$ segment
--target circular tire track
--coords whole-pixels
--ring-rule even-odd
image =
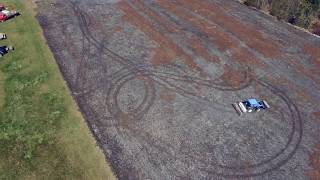
[[[275,95],[281,99],[287,106],[291,118],[292,124],[292,129],[288,141],[283,149],[281,149],[271,157],[258,163],[242,166],[228,166],[215,164],[213,161],[209,166],[206,164],[200,169],[210,174],[231,178],[243,178],[256,176],[260,176],[279,168],[290,160],[297,150],[301,142],[303,131],[303,122],[301,118],[300,113],[297,107],[291,99],[283,92],[274,86],[268,83],[261,80],[256,80],[257,83],[270,91]],[[200,160],[199,158],[191,155],[192,158]]]
[[[106,106],[109,111],[113,117],[117,118],[122,118],[126,117],[131,119],[133,120],[137,120],[143,116],[147,112],[154,102],[156,94],[155,87],[153,81],[150,77],[143,75],[143,73],[135,72],[130,72],[130,71],[121,76],[115,76],[113,80],[112,79],[112,84],[108,92]],[[143,99],[140,105],[135,109],[127,113],[123,112],[120,108],[117,98],[119,94],[121,89],[124,85],[132,80],[137,79],[139,74],[140,78],[144,83],[145,94]]]
[[[119,75],[113,76],[108,92],[106,106],[112,116],[116,119],[128,117],[132,120],[139,120],[150,108],[154,102],[156,92],[155,83],[186,97],[202,98],[195,93],[194,93],[173,84],[167,79],[200,85],[223,91],[237,91],[250,86],[253,81],[264,87],[280,98],[287,106],[292,122],[292,131],[288,141],[284,148],[280,150],[271,157],[258,163],[245,166],[227,166],[216,164],[216,162],[210,162],[210,164],[203,164],[204,167],[200,167],[199,169],[208,173],[220,176],[234,178],[242,178],[255,176],[259,176],[277,169],[286,163],[295,153],[301,141],[302,135],[302,129],[303,123],[298,108],[290,98],[286,94],[269,83],[259,80],[252,80],[251,74],[245,74],[245,78],[238,87],[226,86],[220,83],[190,76],[183,76],[174,74],[158,72],[150,69],[138,68],[137,65],[130,60],[122,57],[108,48],[102,47],[107,52],[104,52],[115,60],[120,62],[127,69]],[[141,104],[135,109],[127,113],[121,110],[117,101],[120,90],[125,84],[135,79],[138,79],[138,76],[142,77],[142,81],[144,82],[145,94]],[[88,27],[88,25],[84,16],[80,9],[74,6],[73,8],[78,17],[80,17],[79,22],[80,29],[88,41],[92,43],[96,48],[100,47],[101,42],[98,42],[93,36]],[[151,147],[156,144],[152,140],[148,140],[149,136],[144,136],[144,141],[148,143]],[[184,154],[197,161],[201,161],[201,158],[198,157],[191,154]],[[138,136],[140,135],[137,131],[135,134]]]

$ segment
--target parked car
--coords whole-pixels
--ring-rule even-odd
[[[2,10],[0,13],[0,22],[3,22],[7,20],[15,17],[16,16],[20,15],[20,13],[14,10],[10,10],[4,9],[6,10]]]
[[[13,46],[0,46],[0,57],[4,56],[6,54],[10,51],[13,51],[14,50]]]
[[[234,103],[233,106],[238,113],[240,115],[244,113],[251,112],[258,112],[262,109],[266,109],[270,108],[270,106],[265,100],[261,100],[253,98],[249,98],[251,99],[247,99],[241,102]]]
[[[7,37],[5,33],[0,33],[0,40],[7,39]]]

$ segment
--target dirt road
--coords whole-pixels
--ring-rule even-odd
[[[278,21],[273,18],[230,0],[186,0],[182,1],[152,0],[143,1],[139,0],[38,0],[39,10],[38,18],[61,70],[77,102],[96,138],[120,179],[237,179],[241,178],[260,179],[298,179],[319,178],[320,131],[320,39]],[[231,104],[250,97],[268,100],[271,109],[257,113],[238,116]]]

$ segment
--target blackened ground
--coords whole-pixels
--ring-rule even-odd
[[[313,36],[295,29],[272,18],[231,0],[185,0],[181,1],[153,0],[148,1],[136,0],[129,1],[111,0],[38,0],[39,10],[38,18],[44,30],[45,35],[62,72],[92,131],[120,179],[236,179],[240,178],[263,179],[298,179],[319,178],[319,148],[320,54],[320,40]],[[257,113],[238,116],[231,104],[250,97],[268,100],[271,109]]]

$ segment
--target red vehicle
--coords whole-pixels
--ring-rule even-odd
[[[3,9],[0,13],[0,22],[3,22],[20,14],[16,11],[10,11],[6,9],[4,11]]]
[[[8,18],[4,13],[0,12],[0,22],[3,22],[7,20]]]

